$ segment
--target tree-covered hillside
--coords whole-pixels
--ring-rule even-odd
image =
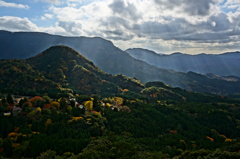
[[[13,93],[23,95],[36,95],[34,94],[39,93],[49,92],[51,91],[56,93],[57,92],[61,92],[61,87],[59,84],[47,79],[39,72],[33,69],[31,66],[27,64],[23,61],[17,60],[1,60],[0,63],[0,72],[1,76],[0,83],[0,92],[5,93]]]
[[[26,60],[0,60],[0,69],[3,77],[0,84],[1,89],[0,92],[4,93],[8,93],[24,95],[43,95],[44,93],[48,93],[52,96],[68,96],[73,93],[86,94],[86,95],[97,94],[105,96],[106,95],[110,96],[116,94],[120,92],[124,89],[128,89],[134,92],[139,92],[145,87],[137,79],[129,78],[122,75],[117,75],[113,76],[104,72],[97,67],[91,62],[74,50],[68,47],[64,46],[56,46],[50,48],[43,52],[33,57]]]

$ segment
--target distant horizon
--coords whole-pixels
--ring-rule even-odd
[[[239,0],[203,0],[199,1],[191,0],[165,1],[167,0],[72,0],[34,0],[30,1],[26,0],[19,1],[15,0],[0,0],[0,30],[16,31],[39,32],[49,33],[54,35],[71,36],[100,37],[112,41],[115,45],[123,50],[130,48],[146,48],[153,51],[168,54],[175,52],[182,52],[188,54],[198,54],[202,53],[211,54],[219,54],[219,52],[232,52],[236,50],[240,50],[240,27],[239,23],[240,15],[240,4]]]

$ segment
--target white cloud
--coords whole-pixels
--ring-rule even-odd
[[[223,7],[225,7],[229,9],[236,9],[240,7],[240,0],[227,0],[224,5]]]
[[[43,2],[50,3],[58,5],[64,3],[60,0],[34,0],[36,1]]]
[[[8,16],[2,16],[4,17],[0,17],[0,30],[18,31],[38,31],[38,27],[27,18],[23,18]]]
[[[240,4],[240,0],[227,0],[225,4],[227,5],[232,4],[230,5],[235,4]]]
[[[49,19],[52,19],[53,17],[53,15],[51,14],[44,14],[45,17]]]
[[[83,3],[82,0],[66,0],[66,3],[68,7],[78,7],[76,6]]]
[[[45,32],[53,34],[62,35],[70,35],[64,29],[56,24],[55,26],[47,27],[39,27],[35,24],[31,22],[28,18],[23,18],[8,16],[2,16],[4,17],[0,17],[0,30],[17,31],[22,31]]]
[[[42,20],[52,19],[53,17],[53,15],[51,14],[46,14],[48,13],[45,14],[42,16],[41,17]]]
[[[41,19],[42,20],[46,20],[46,17],[42,16]]]
[[[1,0],[0,1],[0,7],[9,7],[23,9],[27,9],[30,7],[27,5],[19,4],[6,2]]]

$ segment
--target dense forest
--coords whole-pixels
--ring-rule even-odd
[[[145,159],[168,158],[240,158],[240,99],[227,96],[204,93],[189,92],[180,88],[175,88],[160,82],[149,82],[145,84],[136,79],[119,74],[113,76],[104,72],[78,53],[69,48],[61,46],[52,48],[34,57],[24,60],[0,60],[0,67],[1,78],[0,83],[0,158],[45,158],[64,159],[68,158],[95,159],[124,159],[128,158]]]
[[[217,156],[221,156],[221,158],[239,158],[240,143],[239,138],[240,119],[239,115],[240,107],[239,101],[228,99],[221,97],[208,97],[212,102],[207,101],[202,101],[200,94],[192,94],[193,98],[188,101],[177,98],[169,100],[160,100],[159,96],[167,96],[161,91],[155,92],[148,97],[144,95],[139,95],[140,99],[134,97],[137,95],[127,90],[123,90],[118,96],[108,97],[102,98],[96,95],[89,96],[77,94],[70,98],[65,98],[53,99],[46,95],[32,97],[22,96],[16,97],[9,95],[2,95],[0,110],[1,111],[0,120],[0,154],[5,158],[170,158],[174,157],[181,158],[191,158],[204,157],[213,158]],[[165,88],[155,87],[159,89]]]

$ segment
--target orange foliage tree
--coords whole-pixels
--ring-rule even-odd
[[[43,100],[43,98],[39,96],[36,96],[34,97],[30,99],[29,98],[29,102],[31,102],[33,106],[35,106],[37,101],[42,100]]]

